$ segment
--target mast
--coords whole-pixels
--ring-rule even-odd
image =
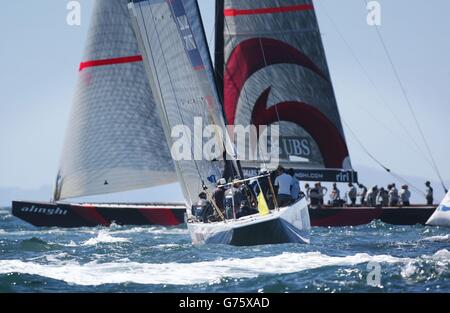
[[[224,64],[224,28],[224,0],[215,0],[215,38],[214,57],[215,71],[218,91],[220,96],[223,101],[224,98],[223,82]]]

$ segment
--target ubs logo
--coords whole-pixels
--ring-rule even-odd
[[[58,207],[54,208],[50,208],[36,207],[34,205],[30,207],[24,207],[20,210],[23,212],[28,213],[34,213],[41,214],[49,216],[56,215],[67,215],[68,211],[64,209],[62,209]]]
[[[290,137],[280,137],[280,157],[282,158],[289,159],[290,156],[303,157],[311,157],[311,144],[308,138]]]

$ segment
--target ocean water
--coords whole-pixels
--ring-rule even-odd
[[[394,226],[376,222],[361,227],[329,228],[312,228],[310,245],[271,245],[248,247],[235,247],[219,245],[192,246],[186,227],[147,227],[117,226],[92,228],[64,229],[59,228],[41,229],[29,225],[12,216],[9,209],[0,209],[0,292],[283,292],[450,292],[450,237],[448,229],[422,226]]]

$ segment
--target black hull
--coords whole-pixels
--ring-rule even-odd
[[[302,244],[309,243],[310,224],[307,203],[303,200],[286,207],[281,208],[266,215],[262,216],[258,214],[251,215],[232,221],[224,221],[212,223],[205,223],[193,221],[189,221],[187,225],[193,244],[223,244],[237,246],[249,246],[273,244],[285,244],[289,243]]]
[[[171,205],[167,204],[163,204],[159,205],[155,204],[150,205],[142,204],[131,205],[79,204],[53,203],[25,202],[14,201],[12,204],[12,214],[17,217],[35,226],[42,227],[63,227],[67,228],[84,227],[107,226],[113,223],[120,225],[151,225],[174,226],[184,223],[185,209],[182,205],[176,204]]]
[[[364,225],[376,220],[380,220],[385,223],[395,225],[414,225],[418,224],[425,225],[430,216],[433,214],[436,208],[435,206],[430,207],[426,206],[417,206],[413,207],[392,207],[380,208],[382,207],[368,208],[359,207],[351,208],[342,208],[328,207],[312,209],[310,207],[309,212],[312,226],[321,227],[332,227],[353,226]]]
[[[139,204],[117,205],[94,204],[90,205],[80,204],[51,203],[37,202],[25,202],[15,201],[12,205],[12,211],[13,215],[35,226],[44,227],[84,227],[107,226],[113,223],[120,225],[151,225],[174,226],[184,223],[185,208],[179,204]],[[386,223],[396,225],[406,225],[425,224],[428,219],[434,212],[436,207],[416,206],[415,207],[397,208],[345,208],[327,207],[315,209],[308,209],[311,221],[311,226],[320,227],[335,227],[364,225],[378,219]],[[250,232],[246,230],[242,230],[243,233]],[[258,228],[252,231],[259,232]]]
[[[285,227],[280,219],[273,220],[243,227],[233,230],[232,238],[229,244],[236,246],[248,246],[272,244],[299,243],[306,243],[290,233],[290,230]]]

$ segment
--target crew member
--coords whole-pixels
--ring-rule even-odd
[[[191,212],[192,214],[198,221],[203,222],[208,222],[208,218],[212,216],[215,213],[211,204],[207,199],[207,195],[205,192],[201,192],[198,197],[199,197],[199,199],[196,203],[192,205]]]
[[[309,192],[310,204],[313,206],[318,206],[322,205],[320,203],[321,196],[320,195],[320,185],[319,183],[315,183],[314,188],[311,188]]]
[[[298,200],[300,197],[301,190],[300,189],[300,183],[296,177],[295,176],[295,172],[293,168],[289,169],[288,174],[292,177],[291,190],[291,195],[292,199],[294,202]]]
[[[376,205],[376,200],[378,193],[378,186],[375,185],[370,189],[366,195],[366,197],[365,202],[367,206],[371,207],[375,207]]]
[[[226,179],[222,178],[217,183],[216,188],[214,191],[213,195],[213,199],[220,210],[223,213],[225,209],[224,202],[225,198],[225,194],[224,187],[221,186],[226,184]]]
[[[335,183],[333,183],[333,186],[330,195],[330,204],[335,205],[333,206],[339,205],[340,197],[340,191],[337,187],[337,184]]]
[[[379,205],[383,207],[385,207],[387,206],[389,202],[389,198],[388,191],[381,187],[378,193],[377,200],[377,205]]]
[[[348,185],[350,189],[347,194],[350,200],[350,204],[352,207],[356,206],[357,190],[355,186],[351,183],[348,184]]]
[[[391,187],[389,191],[389,206],[397,206],[399,201],[399,196],[397,188],[396,189],[395,183],[394,183],[390,185]]]
[[[232,219],[237,217],[236,215],[238,212],[241,206],[242,201],[244,200],[244,196],[240,187],[241,185],[239,181],[238,180],[234,180],[234,182],[232,186],[225,192],[225,208],[226,218],[228,219]]]
[[[275,180],[274,186],[278,187],[277,194],[277,201],[279,206],[282,207],[289,205],[292,201],[291,193],[291,189],[293,182],[292,176],[291,176],[285,172],[285,169],[281,166],[279,166],[277,170],[278,175]]]
[[[427,205],[433,205],[433,200],[434,202],[433,195],[433,187],[432,189],[431,184],[428,180],[425,184],[426,188],[426,197]]]
[[[328,191],[328,189],[324,186],[322,186],[320,182],[316,182],[318,183],[316,184],[319,191],[319,201],[320,205],[323,205],[324,203],[324,198]]]
[[[361,190],[359,194],[360,198],[360,202],[361,206],[365,206],[366,205],[365,201],[368,189],[367,188],[367,187],[362,184],[358,184],[360,185],[358,186]]]
[[[409,190],[408,185],[404,185],[401,187],[402,189],[400,192],[400,196],[402,203],[403,206],[410,206],[410,200],[411,194]]]

